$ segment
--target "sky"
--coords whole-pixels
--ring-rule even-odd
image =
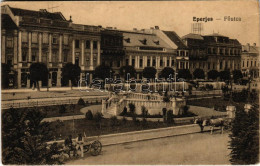
[[[238,39],[241,44],[254,43],[259,44],[259,4],[257,0],[236,0],[232,1],[101,1],[97,2],[89,1],[70,1],[28,2],[2,2],[2,5],[7,4],[12,7],[34,10],[45,9],[51,12],[56,12],[61,11],[67,20],[71,16],[74,23],[90,25],[101,25],[104,27],[117,27],[117,29],[128,30],[132,30],[133,28],[142,29],[147,29],[151,27],[158,26],[163,30],[171,30],[176,32],[181,37],[191,32],[191,25],[196,22],[193,21],[193,17],[200,18],[208,17],[209,18],[213,18],[213,21],[203,22],[203,29],[202,34],[205,35],[214,33],[218,33],[233,38]],[[241,21],[224,21],[224,16],[236,17],[241,19]]]

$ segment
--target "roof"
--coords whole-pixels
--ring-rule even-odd
[[[246,52],[251,53],[259,54],[259,47],[255,46],[246,45],[242,45],[242,52]]]
[[[142,33],[138,33],[127,31],[123,31],[123,35],[124,39],[123,42],[123,46],[129,46],[127,47],[136,46],[147,46],[151,47],[166,48],[170,48],[170,46],[160,38],[158,37],[154,34]]]
[[[188,39],[186,38],[192,39],[203,40],[204,39],[201,35],[197,34],[190,33],[186,35],[181,38],[182,39]]]
[[[2,14],[1,17],[1,27],[5,29],[15,29],[18,27],[16,25],[8,14]]]
[[[41,18],[50,19],[55,20],[66,21],[65,17],[61,14],[63,13],[58,12],[52,13],[49,12],[45,9],[38,11],[28,10],[17,8],[10,7],[10,8],[12,12],[15,16],[27,16]]]
[[[183,42],[179,36],[178,36],[176,32],[172,31],[163,31],[163,33],[164,33],[168,36],[170,40],[174,42],[178,47],[178,49],[187,49],[188,48]]]
[[[203,36],[207,36],[220,37],[226,37],[228,36],[224,36],[218,33],[211,33],[213,34],[205,35]]]

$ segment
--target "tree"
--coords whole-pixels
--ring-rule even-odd
[[[3,118],[2,139],[2,147],[3,151],[2,156],[2,160],[4,164],[10,164],[37,165],[42,164],[46,165],[53,164],[62,164],[56,159],[52,156],[60,154],[58,151],[57,145],[51,145],[49,148],[45,142],[52,140],[53,133],[48,122],[42,122],[44,115],[41,111],[36,110],[35,108],[24,110],[19,111],[11,108],[3,114]]]
[[[134,67],[132,66],[126,65],[128,66],[123,66],[119,69],[119,73],[121,77],[123,77],[126,81],[127,77],[128,72],[130,74],[130,78],[135,77],[136,73],[136,71]]]
[[[129,103],[128,107],[129,105],[129,110],[132,116],[134,122],[135,120],[136,122],[136,108],[134,104],[133,103]]]
[[[196,79],[204,79],[205,77],[204,71],[201,69],[195,69],[195,71],[193,73],[193,77]]]
[[[230,80],[230,71],[226,70],[222,71],[219,73],[219,75],[221,80],[224,81]]]
[[[73,86],[77,85],[78,81],[79,81],[79,77],[81,72],[81,68],[78,65],[70,63],[67,63],[62,69],[62,75],[61,73],[62,78],[66,81],[65,82],[71,81],[70,85],[71,87],[72,90],[72,85],[75,85]]]
[[[30,73],[30,79],[33,81],[34,87],[37,87],[38,92],[40,89],[39,85],[39,81],[42,81],[46,79],[47,78],[48,80],[48,74],[49,72],[46,65],[44,63],[36,62],[38,63],[33,63],[31,64],[29,69]]]
[[[160,76],[166,79],[169,78],[169,75],[172,75],[172,79],[174,76],[174,70],[170,67],[166,67],[161,71]]]
[[[9,85],[8,86],[9,82],[9,74],[11,70],[11,66],[7,64],[3,63],[1,65],[1,84],[2,88],[7,88]]]
[[[229,143],[229,147],[231,150],[230,157],[231,155],[230,161],[232,164],[239,165],[248,165],[255,164],[259,162],[259,105],[253,105],[253,108],[247,113],[242,109],[237,109],[235,118],[232,123],[231,130],[231,134],[228,136],[232,139]]]
[[[240,70],[235,70],[232,72],[233,74],[234,83],[235,82],[239,81],[238,80],[243,78],[243,74],[242,73]]]
[[[182,78],[186,80],[188,80],[192,78],[192,76],[189,70],[187,69],[182,69],[178,71],[178,76],[177,74],[178,78]]]
[[[216,80],[219,76],[219,72],[216,70],[212,70],[208,72],[208,79],[211,79]]]
[[[148,78],[154,79],[157,72],[157,70],[153,67],[145,67],[143,71],[143,77]]]
[[[94,71],[94,78],[100,78],[104,80],[107,78],[110,78],[111,77],[111,73],[112,71],[111,67],[103,65],[99,65],[101,66],[96,67]]]

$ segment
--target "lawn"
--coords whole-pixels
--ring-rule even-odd
[[[91,104],[87,103],[84,105],[80,105],[76,104],[70,105],[60,105],[46,106],[36,107],[37,110],[41,110],[46,116],[46,118],[55,117],[67,116],[74,115],[82,115],[83,113],[79,111],[83,108],[86,107],[96,106],[96,104],[100,104],[101,103],[97,103]],[[14,110],[21,111],[26,110],[29,108],[17,108]],[[6,110],[2,110],[3,113]]]
[[[67,138],[67,136],[71,134],[74,137],[72,138],[77,137],[78,132],[79,133],[85,133],[87,137],[91,136],[95,136],[109,134],[120,133],[134,131],[138,131],[148,129],[162,128],[165,127],[173,126],[176,124],[166,124],[162,122],[152,122],[148,121],[144,122],[142,120],[137,122],[135,122],[131,120],[124,120],[106,119],[102,119],[101,124],[101,129],[98,123],[94,120],[80,119],[77,120],[74,120],[74,124],[73,125],[73,120],[63,121],[64,122],[59,121],[53,122],[50,123],[53,130],[53,132],[54,136],[58,139],[63,139]],[[180,125],[184,125],[182,124],[177,124]]]

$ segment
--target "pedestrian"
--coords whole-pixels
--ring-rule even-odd
[[[77,138],[76,139],[76,150],[78,151],[80,148],[81,157],[84,157],[84,153],[83,146],[84,143],[83,138],[81,133],[79,133]]]
[[[65,152],[67,152],[70,158],[70,154],[72,150],[73,152],[73,156],[75,156],[75,147],[73,146],[72,135],[69,135],[69,137],[65,139],[64,146],[65,144]]]

